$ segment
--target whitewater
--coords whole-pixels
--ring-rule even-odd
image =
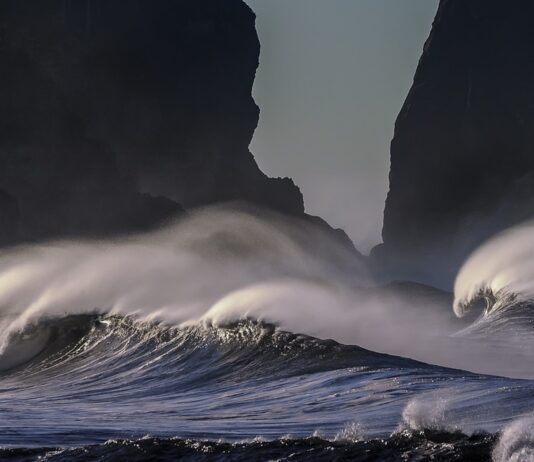
[[[453,301],[445,296],[420,297],[411,286],[376,284],[361,259],[321,228],[291,218],[240,208],[215,207],[192,213],[153,232],[105,240],[61,241],[21,246],[3,251],[0,257],[0,418],[0,456],[29,460],[82,460],[86,457],[114,457],[127,460],[146,455],[172,460],[176,455],[193,460],[251,460],[331,460],[332,454],[354,461],[368,453],[382,460],[441,457],[462,460],[534,460],[534,364],[531,353],[534,344],[530,276],[534,268],[534,239],[529,237],[530,223],[496,237],[473,254],[458,274]],[[457,320],[471,310],[478,310],[477,319]]]

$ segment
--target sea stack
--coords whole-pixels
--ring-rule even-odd
[[[261,47],[255,29],[255,15],[242,0],[12,0],[0,0],[0,60],[3,68],[0,77],[0,217],[2,224],[0,243],[70,236],[105,234],[142,229],[183,210],[218,202],[243,201],[295,216],[305,216],[302,194],[290,179],[271,179],[261,172],[248,148],[258,122],[259,110],[251,95]]]
[[[391,148],[390,188],[385,209],[383,235],[384,245],[376,248],[373,254],[379,267],[393,278],[404,277],[449,287],[458,267],[469,253],[484,240],[498,231],[534,216],[534,58],[534,3],[528,0],[441,0],[436,18],[417,70],[413,85],[397,120]]]

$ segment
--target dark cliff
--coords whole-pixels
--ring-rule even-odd
[[[414,82],[397,121],[391,149],[390,191],[386,203],[383,233],[384,245],[374,251],[374,256],[394,274],[448,285],[462,261],[473,248],[495,232],[534,215],[534,27],[534,2],[527,0],[441,0],[436,18],[417,70]]]
[[[292,215],[304,216],[303,199],[298,189],[290,179],[270,179],[260,171],[248,147],[258,122],[259,111],[251,95],[259,54],[259,44],[255,28],[255,14],[240,0],[0,0],[0,216],[0,241],[4,243],[70,235],[98,235],[147,227],[185,208],[227,201],[245,201]]]

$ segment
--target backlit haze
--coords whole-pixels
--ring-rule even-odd
[[[255,85],[255,98],[261,110],[260,123],[251,147],[261,168],[271,176],[291,176],[302,189],[308,213],[322,216],[333,225],[345,229],[360,250],[365,252],[380,241],[383,207],[388,188],[389,158],[389,145],[393,135],[394,122],[410,87],[416,67],[437,8],[437,0],[259,0],[246,0],[257,14],[257,27],[262,47],[258,74]]]

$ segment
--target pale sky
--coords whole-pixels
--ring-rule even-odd
[[[251,147],[262,170],[272,176],[291,176],[302,189],[308,213],[319,215],[335,226],[344,228],[360,250],[366,252],[380,240],[384,202],[388,188],[389,147],[393,133],[394,123],[411,84],[415,70],[437,8],[438,0],[246,0],[257,14],[257,26],[262,48],[254,95],[261,110],[260,123]]]

